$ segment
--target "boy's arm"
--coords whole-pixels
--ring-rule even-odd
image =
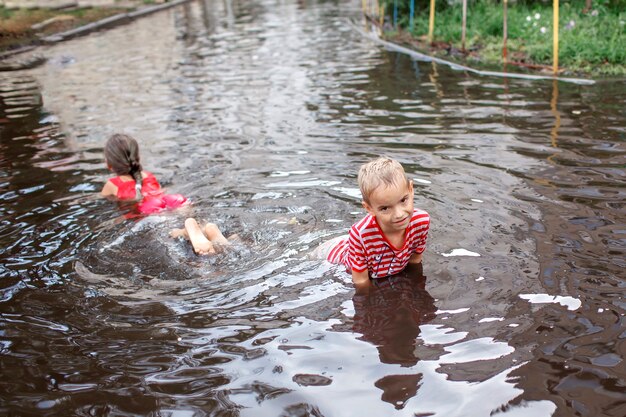
[[[352,271],[352,279],[354,284],[357,289],[359,288],[363,288],[367,286],[369,286],[369,273],[367,269],[364,271],[360,272]]]
[[[415,250],[416,252],[412,254],[409,260],[409,263],[414,265],[422,262],[423,253],[425,250],[428,233],[430,226],[430,219],[429,214],[421,210],[418,214],[417,218],[420,222],[415,225],[415,227],[420,229],[419,232],[414,235],[417,240]],[[419,253],[416,251],[420,251]]]
[[[365,248],[360,238],[360,234],[353,224],[349,234],[348,247],[348,261],[352,274],[352,279],[357,289],[362,288],[367,288],[369,285],[369,272],[367,266]],[[360,272],[354,269],[365,269]]]
[[[415,253],[413,254],[412,254],[409,260],[409,263],[412,264],[418,264],[422,262],[422,259],[423,253]]]

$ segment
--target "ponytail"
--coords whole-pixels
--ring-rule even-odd
[[[143,181],[142,174],[142,167],[140,161],[139,148],[136,140],[130,136],[123,134],[114,134],[108,140],[105,146],[104,151],[105,157],[108,164],[117,175],[130,175],[135,180],[136,198],[141,200],[142,196],[141,190]]]
[[[142,189],[143,178],[142,176],[141,165],[137,162],[132,162],[131,165],[130,175],[134,178],[135,182],[136,199],[141,200],[143,196],[141,191]]]

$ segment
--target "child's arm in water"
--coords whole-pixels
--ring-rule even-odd
[[[355,286],[355,287],[359,288],[363,288],[364,287],[369,286],[369,272],[366,268],[366,270],[361,272],[352,271],[352,279]]]
[[[117,195],[117,186],[114,185],[111,181],[107,181],[104,186],[100,193],[102,197],[106,197],[115,196]]]
[[[412,254],[409,260],[409,264],[420,264],[422,261],[423,253],[417,254],[418,253],[413,253],[415,254]]]

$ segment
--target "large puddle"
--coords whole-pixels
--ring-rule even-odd
[[[623,416],[624,362],[625,131],[626,88],[624,82],[600,82],[590,87],[558,82],[479,77],[383,50],[350,27],[347,19],[359,19],[360,2],[269,1],[239,2],[202,0],[153,15],[132,24],[46,48],[47,64],[34,70],[0,74],[0,324],[1,412],[10,415],[333,416]],[[360,164],[382,153],[400,160],[415,183],[416,205],[431,213],[432,225],[423,271],[385,281],[368,295],[355,294],[346,272],[306,256],[323,240],[342,234],[363,214],[355,178]],[[113,132],[126,132],[140,139],[143,162],[171,192],[183,193],[193,201],[191,214],[242,236],[243,244],[231,253],[209,259],[195,256],[188,245],[167,236],[189,213],[174,212],[142,218],[127,218],[128,208],[96,197],[108,175],[102,157],[103,142]]]

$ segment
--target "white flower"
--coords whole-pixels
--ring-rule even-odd
[[[546,33],[546,29],[545,27],[541,27],[540,30],[540,32],[544,34]]]
[[[531,16],[527,16],[526,19],[529,23],[532,19]]]
[[[541,15],[538,13],[537,12],[534,16],[534,17],[536,20],[540,19]]]

